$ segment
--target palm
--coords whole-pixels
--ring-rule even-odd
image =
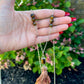
[[[36,23],[38,24],[37,25],[39,29],[36,31],[35,27],[32,25],[32,21],[30,16],[31,12],[29,11],[14,11],[14,1],[16,0],[1,0],[0,3],[1,3],[0,6],[0,43],[3,51],[7,51],[20,49],[23,48],[39,43],[47,41],[47,38],[50,36],[50,39],[48,40],[51,40],[55,38],[60,34],[57,34],[61,31],[63,31],[67,29],[68,28],[67,23],[70,23],[71,22],[71,18],[69,17],[63,17],[64,15],[64,11],[59,10],[55,10],[54,12],[56,11],[55,16],[57,17],[61,17],[57,19],[61,20],[60,21],[60,24],[56,18],[55,17],[54,27],[52,29],[53,30],[49,36],[49,30],[50,32],[51,28],[47,27],[49,26],[49,19],[44,19],[47,18],[53,13],[49,11],[53,11],[52,10],[41,10],[37,11],[39,10],[34,11],[36,16],[39,16],[36,18],[40,20]],[[65,21],[62,21],[62,17],[63,19]],[[56,25],[60,25],[61,26],[56,26]],[[38,33],[38,38],[37,36]],[[39,19],[43,19],[41,20]],[[61,25],[62,24],[64,25]]]
[[[34,31],[35,31],[33,27],[34,27],[30,21],[31,19],[30,18],[26,18],[26,15],[23,13],[25,12],[21,13],[23,12],[18,12],[11,10],[3,8],[0,10],[0,14],[4,15],[2,16],[4,17],[0,16],[0,22],[1,22],[0,24],[2,28],[1,27],[0,35],[1,37],[0,38],[2,38],[1,41],[4,45],[4,48],[6,46],[8,50],[12,50],[17,48],[15,48],[17,46],[19,47],[18,48],[23,48],[22,43],[23,45],[23,41],[25,44],[25,48],[27,46],[31,46],[30,42],[31,44],[32,42],[32,46],[35,42],[36,36]],[[29,20],[28,24],[26,24],[27,19],[29,19]],[[9,46],[11,46],[11,49],[9,49]],[[18,43],[21,44],[21,46],[20,44],[19,46]],[[24,15],[25,16],[25,20],[24,17]],[[27,16],[27,17],[31,17],[29,16]],[[3,23],[4,21],[4,24],[1,24]],[[5,12],[4,14],[2,13]],[[9,11],[6,11],[7,10]],[[3,39],[4,38],[6,39]]]

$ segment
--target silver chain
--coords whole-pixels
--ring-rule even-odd
[[[53,59],[54,63],[54,84],[56,84],[56,75],[55,71],[56,73],[55,64],[55,48],[54,39],[53,42],[53,51],[54,61]],[[54,7],[53,9],[53,16],[54,14]]]
[[[55,49],[54,45],[55,47],[54,41],[53,39],[53,49],[54,53],[53,51],[54,61],[53,59],[54,63],[54,84],[56,84],[56,77],[55,70],[56,72],[55,67]],[[44,52],[46,48],[49,38],[48,36],[48,40],[47,40],[43,50],[41,43],[40,44],[41,49],[42,53],[42,57],[44,57]],[[41,57],[39,52],[39,50],[40,52],[39,47],[37,43],[37,47],[38,51],[37,49],[39,62],[40,66],[40,70],[41,68]],[[36,27],[35,25],[36,31],[36,35],[38,32],[37,25]],[[49,36],[50,35],[52,28],[48,27],[50,28]],[[54,10],[54,9],[53,8],[53,10]],[[54,16],[54,13],[53,14]],[[41,72],[42,72],[42,71],[41,70]]]

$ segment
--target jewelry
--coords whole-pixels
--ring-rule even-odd
[[[39,33],[37,31],[36,20],[35,15],[31,9],[32,14],[30,15],[32,19],[33,25],[34,27],[35,25],[36,31],[37,33],[35,34]],[[40,67],[41,70],[41,61],[40,63],[41,59],[40,61],[40,55],[39,50],[36,51],[38,52],[38,56]],[[37,49],[39,48],[37,43]]]
[[[49,27],[53,27],[54,17],[54,15],[51,15],[50,18],[50,22]]]
[[[42,57],[40,58],[40,54],[39,54],[39,47],[37,51],[38,51],[39,64],[40,64],[41,74],[40,77],[37,79],[35,84],[38,84],[42,82],[42,83],[46,80],[45,78],[47,78],[47,81],[46,81],[47,84],[50,84],[51,81],[50,80],[49,76],[48,76],[48,73],[47,73],[47,67],[45,66],[46,60],[44,55],[44,51],[45,51],[48,42],[46,42],[44,49],[42,49],[42,46],[40,42],[41,51],[42,51]],[[35,21],[37,20],[35,19],[35,14],[33,13],[31,14],[32,22],[33,22],[33,24],[36,28],[37,29],[36,22]],[[51,27],[52,28],[53,27],[53,22],[54,22],[54,15],[53,14],[50,16],[50,24],[49,24],[49,27]],[[55,53],[53,53],[53,56],[54,56],[54,84],[57,84],[55,83]],[[54,50],[54,44],[53,44],[53,50]],[[49,32],[49,35],[50,35],[50,32]],[[37,47],[38,47],[38,44],[37,44]],[[41,65],[43,65],[42,67]],[[45,75],[46,73],[47,75]],[[44,75],[42,76],[42,75]],[[44,77],[44,76],[46,76]],[[54,40],[53,40],[54,41]],[[43,72],[44,72],[44,73]],[[40,81],[41,80],[41,81]],[[43,82],[42,81],[43,81]]]
[[[34,12],[33,14],[32,12],[31,16],[33,23],[34,26],[36,26],[36,21],[35,23],[36,20]]]
[[[39,48],[38,49],[37,52],[38,50],[38,56],[40,65],[41,73],[40,77],[37,79],[35,84],[40,84],[42,81],[42,83],[45,82],[46,78],[47,79],[46,83],[49,84],[51,83],[49,82],[51,82],[47,72],[47,67],[45,66],[46,60],[45,59],[44,52],[46,48],[47,44],[47,41],[43,50],[42,47],[41,42],[40,45],[42,53],[42,57],[40,59]],[[35,21],[36,21],[35,18],[35,14],[33,13],[32,12],[31,16],[33,24],[35,27],[37,31],[37,27]],[[38,43],[37,46],[38,47]],[[34,25],[34,23],[35,23],[35,24]],[[41,66],[42,65],[44,66]],[[39,80],[38,81],[38,79],[39,79]]]

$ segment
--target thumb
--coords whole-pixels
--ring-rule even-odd
[[[14,6],[15,0],[2,0],[2,2],[6,7],[10,9],[14,9]]]

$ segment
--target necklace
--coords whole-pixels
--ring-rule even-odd
[[[46,62],[44,52],[46,48],[48,42],[46,40],[46,43],[43,50],[42,45],[40,42],[40,46],[42,53],[42,57],[40,56],[38,44],[37,45],[38,51],[37,49],[38,53],[39,63],[40,64],[41,74],[39,78],[37,79],[35,84],[37,84],[41,83],[39,84],[43,83],[41,84],[45,83],[47,77],[47,80],[46,84],[50,84],[50,82],[51,82],[47,72],[47,67],[45,65]],[[49,35],[50,35],[53,25],[54,19],[54,15],[53,13],[50,17],[50,21],[49,28],[51,29],[49,33]],[[36,31],[37,33],[37,29],[38,27],[36,25],[36,24],[35,20],[36,22],[35,15],[36,14],[32,13],[31,16],[33,23],[34,27],[35,25]],[[55,53],[53,52],[54,60],[54,84],[56,84],[55,81]],[[56,50],[54,48],[54,46],[55,46],[53,42],[53,51]],[[49,41],[49,38],[48,39]],[[54,40],[53,39],[53,41],[54,41]]]

